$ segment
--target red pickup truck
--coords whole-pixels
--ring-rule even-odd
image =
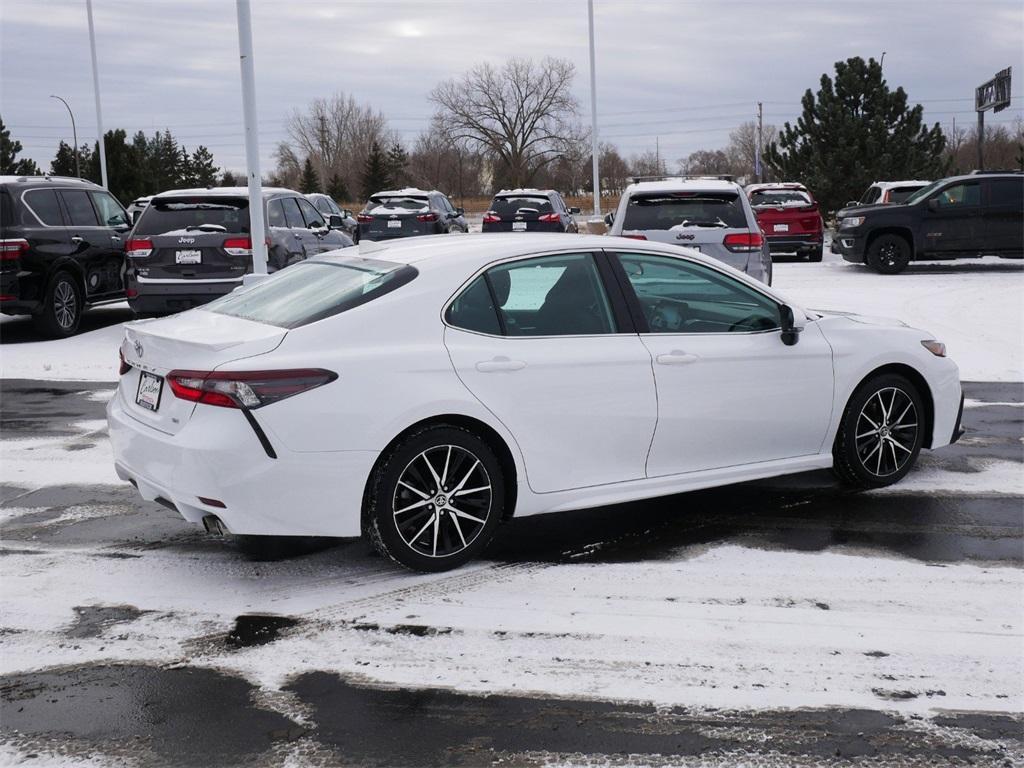
[[[821,262],[823,254],[823,222],[818,205],[806,187],[798,183],[787,182],[748,185],[745,189],[771,253],[792,253],[807,257],[809,261]]]

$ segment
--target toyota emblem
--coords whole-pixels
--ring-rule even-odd
[[[134,349],[139,358],[143,357],[144,349],[142,343],[136,339],[133,343]]]

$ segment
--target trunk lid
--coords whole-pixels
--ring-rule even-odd
[[[149,257],[135,264],[139,276],[151,279],[237,279],[251,270],[251,251],[239,247],[250,240],[248,233],[233,233],[219,230],[213,231],[205,229],[182,229],[148,237],[154,248]],[[231,248],[231,252],[225,249],[225,242]]]
[[[225,363],[267,353],[279,346],[288,332],[283,328],[202,310],[193,310],[178,315],[128,324],[120,352],[132,369],[121,377],[117,394],[126,413],[142,423],[169,434],[175,434],[187,423],[196,406],[194,402],[178,399],[171,391],[165,377],[172,370],[190,370],[211,371]],[[156,394],[149,399],[155,407],[147,407],[139,402],[140,386],[152,389]]]
[[[799,205],[763,206],[755,206],[754,210],[760,227],[767,237],[775,237],[799,234],[815,234],[822,231],[822,221],[817,204],[803,204]]]

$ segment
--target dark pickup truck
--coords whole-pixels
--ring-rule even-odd
[[[970,175],[951,177],[937,181],[918,191],[902,204],[877,205],[846,208],[839,212],[833,237],[834,249],[847,261],[866,264],[882,274],[895,274],[904,270],[911,261],[974,258],[990,255],[1008,258],[1024,258],[1024,172],[976,172]]]

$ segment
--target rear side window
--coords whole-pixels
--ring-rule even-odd
[[[481,275],[454,301],[447,312],[446,319],[453,326],[475,332],[493,335],[501,335],[501,330],[493,300],[485,278]]]
[[[98,226],[99,222],[87,192],[82,190],[62,190],[61,194],[72,225],[77,226]]]
[[[990,184],[989,204],[1001,208],[1008,207],[1014,209],[1019,215],[1024,207],[1024,176],[1012,179],[991,179]]]
[[[491,210],[501,217],[512,217],[521,211],[525,213],[537,213],[541,214],[550,213],[554,211],[550,200],[545,196],[508,196],[504,197],[496,197],[491,204]]]
[[[126,213],[119,203],[107,192],[91,192],[90,194],[96,207],[99,212],[101,224],[105,226],[112,227],[127,226],[129,223],[128,218]]]
[[[25,193],[22,200],[46,226],[63,226],[64,222],[56,192],[55,190],[33,190]]]
[[[373,300],[407,283],[418,273],[412,266],[352,257],[342,262],[308,262],[295,265],[248,289],[230,293],[204,306],[202,310],[241,318],[289,329],[299,327],[342,312]]]
[[[730,192],[677,192],[673,193],[642,194],[632,196],[629,200],[623,224],[625,230],[663,230],[693,228],[733,228],[746,229],[748,225],[745,213],[738,194]]]
[[[913,186],[915,187],[900,187],[892,188],[889,192],[888,202],[893,203],[902,203],[922,187]]]
[[[135,236],[156,235],[172,232],[198,229],[204,225],[223,228],[226,233],[248,234],[250,230],[248,200],[244,198],[211,197],[189,197],[155,198],[144,210],[136,227]]]

